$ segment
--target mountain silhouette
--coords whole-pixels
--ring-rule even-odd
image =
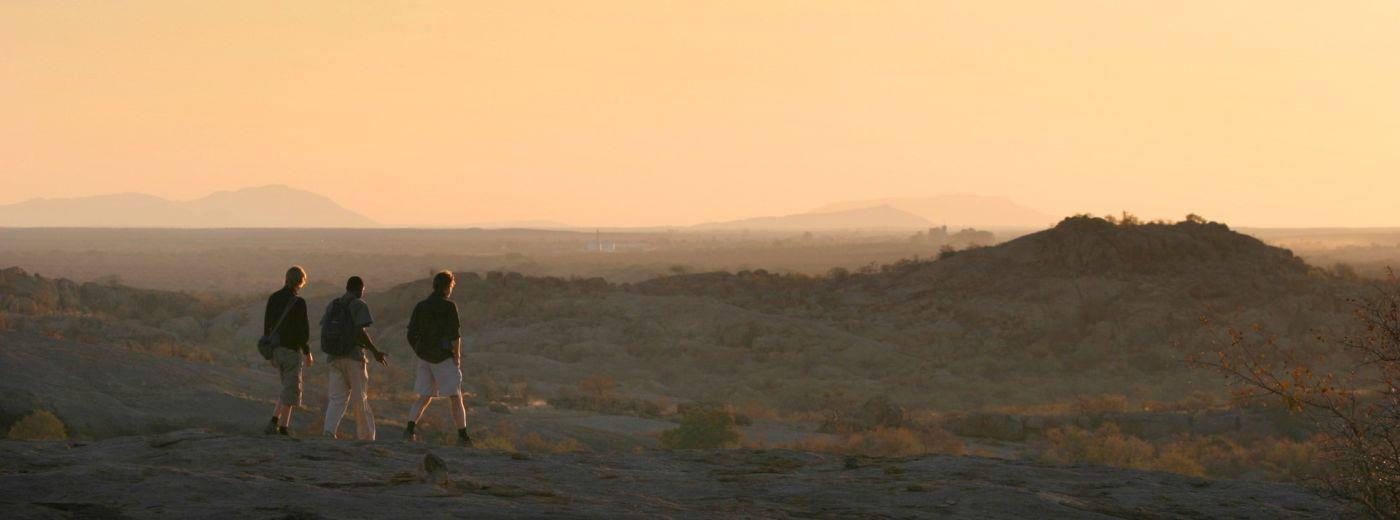
[[[36,199],[0,207],[0,226],[13,227],[152,227],[167,228],[292,227],[296,228],[337,227],[355,228],[378,227],[379,223],[348,209],[321,195],[280,185],[270,185],[230,191],[221,191],[191,201],[174,201],[146,194],[130,193],[63,199]]]
[[[815,209],[811,213],[823,213],[885,205],[916,215],[933,223],[959,227],[991,228],[1002,227],[1025,228],[1045,228],[1057,221],[1053,216],[1017,204],[1006,197],[958,194],[922,197],[907,197],[843,202],[831,204]]]
[[[693,226],[697,229],[743,229],[785,231],[806,230],[871,229],[917,229],[926,228],[932,225],[928,220],[889,205],[874,205],[866,207],[850,208],[838,210],[778,216],[758,217],[732,221],[705,223]]]

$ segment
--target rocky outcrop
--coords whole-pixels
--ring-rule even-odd
[[[924,517],[989,519],[1062,518],[1337,518],[1346,512],[1340,504],[1290,485],[1200,479],[1176,475],[1098,467],[1053,467],[975,457],[929,456],[904,459],[871,459],[779,451],[742,450],[514,455],[502,452],[394,442],[364,443],[315,439],[226,436],[185,430],[155,437],[125,437],[93,443],[0,441],[0,509],[13,518],[309,518],[583,517],[587,518],[878,517]]]

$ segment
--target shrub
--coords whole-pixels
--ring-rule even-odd
[[[1299,481],[1312,475],[1318,448],[1315,444],[1284,439],[1255,439],[1243,444],[1222,436],[1183,436],[1156,446],[1137,437],[1121,434],[1116,426],[1109,423],[1092,432],[1074,427],[1050,429],[1040,441],[1038,458],[1041,462],[1060,465],[1095,464],[1136,469],[1165,471],[1195,476],[1208,476],[1218,478],[1245,478],[1252,471],[1264,471],[1262,476],[1270,480]]]
[[[34,441],[39,440],[63,440],[67,438],[66,428],[56,415],[47,411],[39,410],[23,418],[14,424],[8,432],[8,438],[14,440]]]
[[[573,438],[567,438],[556,443],[551,442],[535,432],[530,432],[522,437],[519,444],[527,451],[545,453],[572,453],[588,451],[580,442]]]
[[[743,440],[743,435],[736,425],[733,416],[724,409],[695,407],[687,410],[680,426],[674,429],[663,432],[660,440],[667,449],[711,449],[738,446]]]
[[[1147,411],[1157,411],[1161,412],[1172,411],[1182,411],[1191,412],[1210,409],[1219,404],[1219,399],[1213,394],[1199,390],[1193,390],[1190,394],[1176,401],[1167,402],[1159,401],[1149,401],[1143,404],[1143,409]]]
[[[478,448],[499,450],[513,453],[519,450],[517,442],[518,434],[518,428],[510,423],[499,423],[495,428],[481,436],[480,440],[475,440],[474,445]]]
[[[1107,424],[1092,432],[1074,427],[1050,429],[1045,436],[1046,445],[1042,450],[1039,457],[1043,463],[1065,465],[1082,464],[1099,464],[1117,467],[1140,469],[1153,469],[1155,450],[1151,444],[1135,437],[1122,435],[1115,425]]]
[[[1095,396],[1080,396],[1076,398],[1073,409],[1076,413],[1090,415],[1106,413],[1115,413],[1126,412],[1128,408],[1126,396],[1114,394],[1103,394]]]
[[[580,382],[580,389],[585,396],[591,397],[597,399],[603,399],[611,397],[616,389],[616,382],[611,378],[606,376],[594,374]]]
[[[1392,273],[1388,280],[1376,288],[1376,292],[1355,303],[1355,329],[1344,339],[1333,342],[1336,350],[1350,354],[1351,370],[1324,371],[1323,362],[1299,351],[1283,347],[1258,324],[1249,331],[1230,329],[1218,336],[1225,340],[1212,356],[1195,358],[1197,364],[1223,373],[1235,382],[1241,398],[1270,396],[1307,420],[1320,447],[1322,465],[1316,480],[1328,491],[1353,500],[1360,510],[1375,518],[1400,518],[1400,417],[1400,392],[1395,381],[1400,380],[1400,280]],[[1279,462],[1287,466],[1298,448],[1280,447]]]
[[[1273,475],[1287,481],[1301,481],[1311,478],[1316,472],[1316,462],[1320,457],[1317,444],[1312,442],[1299,442],[1288,439],[1282,439],[1271,444],[1264,449],[1263,465]]]
[[[937,428],[932,428],[919,430],[905,427],[880,427],[871,431],[852,434],[840,437],[811,437],[780,446],[781,448],[802,451],[833,453],[887,458],[911,456],[934,453],[962,455],[966,450],[962,441],[947,431]]]

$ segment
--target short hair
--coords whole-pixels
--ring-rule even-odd
[[[358,276],[352,276],[347,279],[346,285],[346,290],[350,292],[358,291],[364,287],[364,283],[362,279]]]
[[[449,271],[441,271],[434,276],[432,283],[433,289],[436,291],[441,291],[455,284],[455,276]]]
[[[301,287],[305,285],[307,276],[305,271],[300,265],[294,265],[288,269],[285,275],[285,284],[289,287]]]

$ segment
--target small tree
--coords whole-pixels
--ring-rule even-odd
[[[8,439],[15,440],[33,441],[42,440],[63,440],[67,438],[65,426],[53,413],[43,410],[39,410],[23,418],[13,425],[8,433]]]
[[[583,380],[580,384],[580,390],[585,396],[596,399],[606,399],[612,397],[616,389],[616,383],[611,377],[595,374]]]
[[[743,440],[743,434],[736,426],[733,416],[727,411],[721,408],[693,407],[686,411],[681,426],[661,433],[661,442],[667,449],[711,449],[738,446]]]
[[[1314,478],[1326,490],[1356,502],[1373,518],[1400,519],[1400,389],[1400,284],[1392,273],[1387,283],[1372,296],[1356,302],[1356,332],[1335,343],[1351,355],[1352,367],[1341,373],[1321,372],[1318,363],[1281,348],[1257,326],[1250,332],[1227,330],[1228,342],[1210,358],[1196,358],[1195,363],[1222,372],[1237,383],[1240,397],[1273,396],[1294,412],[1304,414],[1321,441],[1322,472]]]

